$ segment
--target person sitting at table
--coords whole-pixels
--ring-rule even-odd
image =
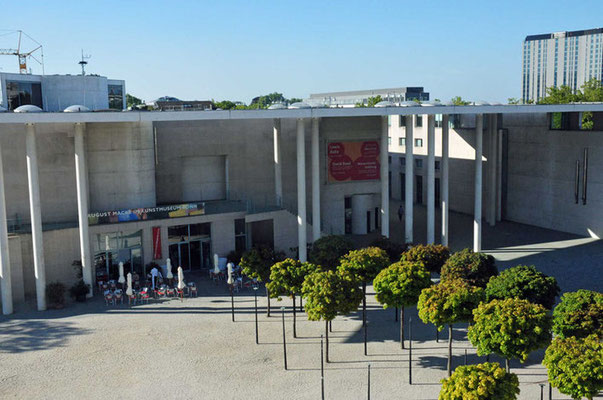
[[[151,269],[152,283],[152,288],[155,289],[155,285],[157,277],[161,277],[162,278],[161,272],[156,268],[158,267],[153,267],[152,271]]]

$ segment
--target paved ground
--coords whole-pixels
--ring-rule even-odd
[[[236,322],[231,322],[230,300],[224,283],[217,285],[195,276],[200,288],[200,298],[155,302],[147,305],[106,307],[99,299],[83,304],[73,304],[63,310],[40,312],[21,310],[9,318],[0,317],[0,398],[71,399],[91,398],[200,399],[320,399],[320,334],[324,334],[324,323],[308,322],[305,315],[298,314],[297,340],[292,337],[292,315],[289,307],[286,314],[288,372],[284,368],[280,309],[269,318],[264,314],[265,298],[260,296],[260,345],[255,345],[253,293],[246,290],[236,295]],[[325,390],[327,399],[364,399],[367,395],[367,364],[371,363],[372,399],[437,399],[446,366],[446,333],[442,331],[440,344],[435,342],[435,328],[421,324],[414,309],[407,312],[412,316],[415,341],[413,352],[413,386],[409,385],[408,350],[400,350],[397,340],[400,331],[392,310],[384,310],[369,296],[369,356],[363,355],[360,313],[334,320],[330,349],[332,362],[325,365]],[[504,266],[533,262],[542,270],[556,276],[565,291],[581,287],[600,290],[603,261],[603,242],[515,224],[503,223],[495,230],[485,229],[484,243]],[[546,381],[546,371],[541,364],[542,352],[537,352],[523,365],[513,361],[512,370],[520,376],[522,399],[539,399],[540,383]],[[467,349],[469,363],[483,361],[466,340],[464,326],[459,326],[454,335],[454,364],[461,365]],[[460,234],[470,218],[454,214],[451,235],[453,248],[470,245],[470,236]],[[553,399],[569,398],[553,390]],[[284,300],[281,304],[290,307],[290,300]]]

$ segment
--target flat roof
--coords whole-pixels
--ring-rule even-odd
[[[479,105],[457,106],[432,106],[355,108],[315,108],[270,110],[266,109],[258,110],[218,110],[196,111],[138,111],[70,113],[56,112],[24,113],[5,112],[0,114],[0,124],[31,123],[93,123],[177,121],[214,120],[231,120],[289,118],[354,117],[398,115],[473,114],[500,114],[570,112],[603,112],[603,103],[582,103],[578,104],[540,105]]]
[[[405,93],[409,91],[416,92],[420,91],[421,92],[425,91],[423,87],[401,87],[397,88],[374,89],[351,91],[329,92],[310,94],[310,98],[321,97],[347,96],[362,95],[369,95],[383,93],[401,92]]]
[[[595,28],[593,29],[572,31],[558,32],[542,34],[530,35],[526,36],[525,41],[531,41],[547,39],[551,39],[557,37],[574,37],[599,33],[603,33],[603,28]]]

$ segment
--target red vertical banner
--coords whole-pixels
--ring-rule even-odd
[[[153,259],[155,260],[162,259],[161,237],[161,228],[159,227],[154,227],[152,228],[153,236]]]

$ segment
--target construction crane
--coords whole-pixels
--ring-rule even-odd
[[[21,30],[14,30],[10,31],[4,31],[4,33],[0,33],[0,37],[18,34],[17,48],[0,48],[0,55],[12,55],[18,57],[19,67],[19,74],[28,74],[27,63],[28,59],[30,58],[34,60],[42,66],[42,74],[44,74],[43,51],[43,47],[41,44]],[[34,48],[28,51],[23,49],[25,40],[22,39],[29,39],[33,44],[27,47],[32,47]],[[39,54],[40,59],[35,57]]]

